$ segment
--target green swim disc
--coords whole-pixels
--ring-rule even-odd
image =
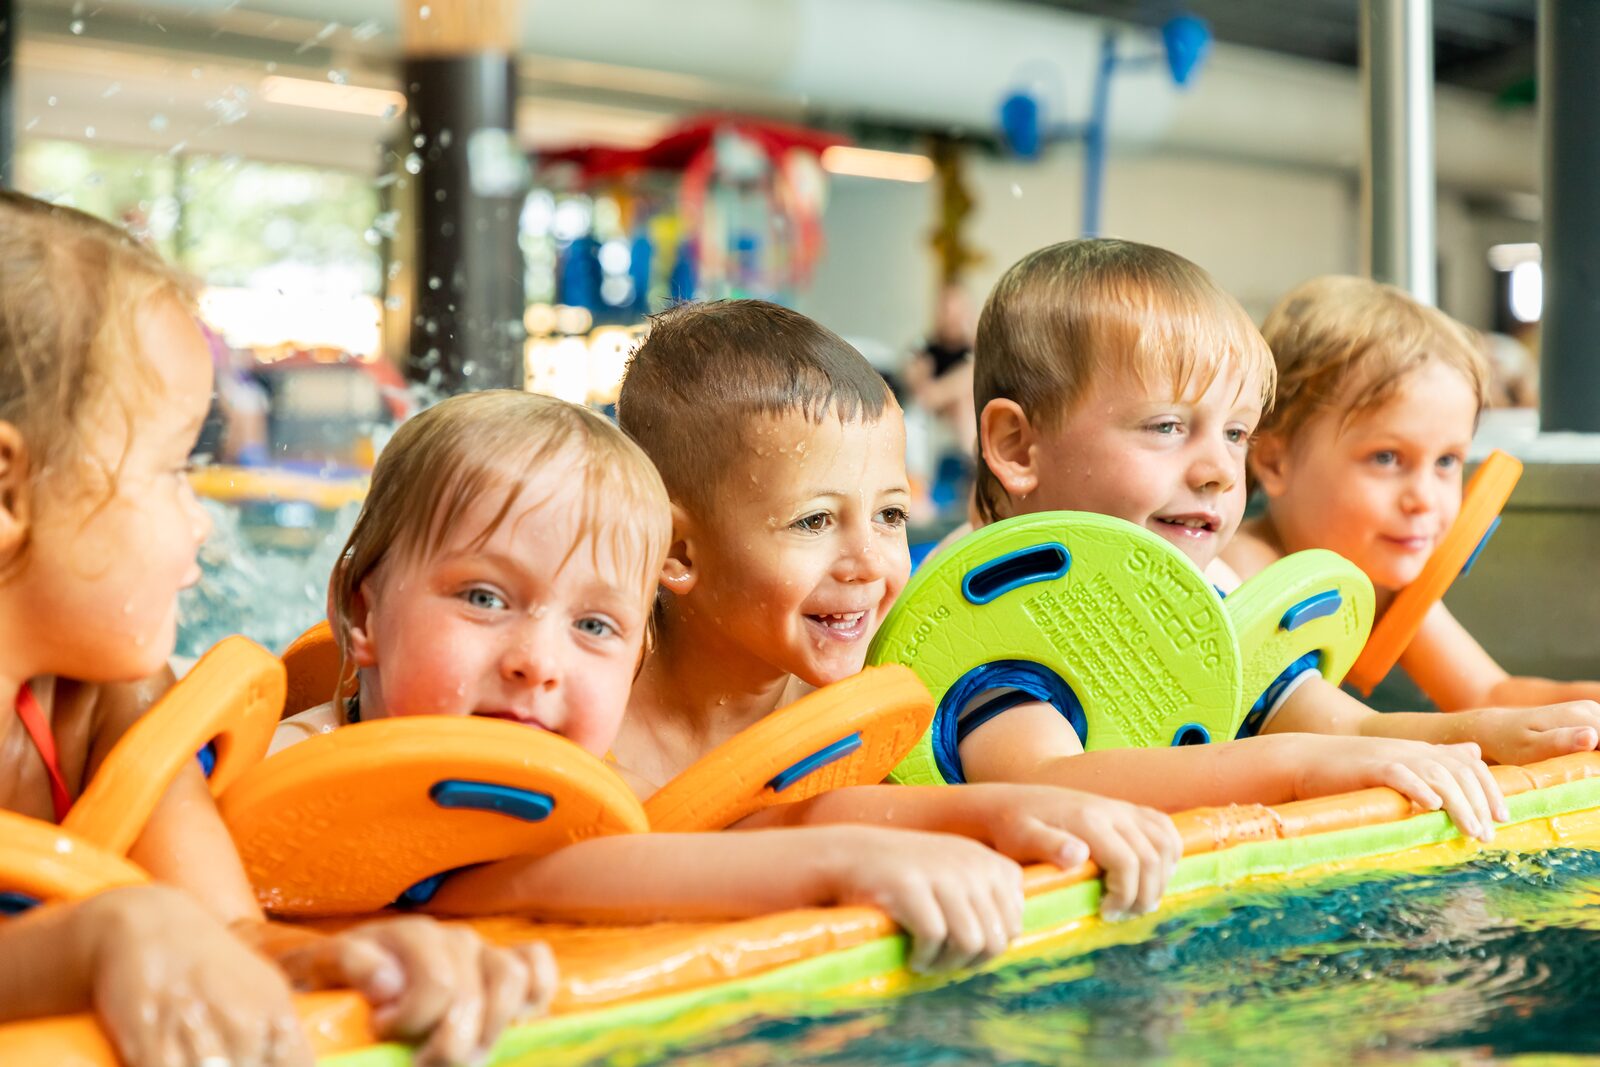
[[[925,783],[962,782],[955,721],[965,705],[984,691],[1014,688],[1053,705],[1071,722],[1087,749],[1184,744],[1233,737],[1243,693],[1239,647],[1230,617],[1206,579],[1179,550],[1155,534],[1119,519],[1087,513],[1050,511],[1001,521],[976,532],[925,563],[900,595],[869,648],[868,663],[909,665],[929,688],[938,707],[932,727],[891,777],[900,782]]]
[[[1357,566],[1334,552],[1314,548],[1281,558],[1251,578],[1225,599],[1224,606],[1233,622],[1241,650],[1243,686],[1240,721],[1270,684],[1294,661],[1311,652],[1319,653],[1319,671],[1326,680],[1337,685],[1360,655],[1374,621],[1374,592],[1370,580]]]

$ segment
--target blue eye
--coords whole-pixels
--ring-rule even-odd
[[[1399,458],[1398,454],[1392,450],[1382,450],[1372,454],[1370,461],[1376,465],[1381,466],[1393,466],[1398,464]]]
[[[505,609],[507,605],[506,601],[496,593],[489,589],[482,587],[473,587],[462,593],[462,598],[472,607],[488,611]]]
[[[618,628],[606,620],[595,616],[587,616],[577,620],[573,625],[580,631],[595,637],[605,637],[619,634]]]
[[[1447,470],[1452,470],[1458,468],[1461,464],[1462,460],[1460,456],[1456,455],[1447,455],[1439,458],[1437,464],[1440,469]]]
[[[1181,423],[1177,420],[1173,419],[1165,419],[1152,424],[1148,427],[1152,432],[1163,435],[1173,435],[1180,431],[1181,427]]]
[[[1241,428],[1229,428],[1226,432],[1229,443],[1234,444],[1246,444],[1249,440],[1249,432]]]

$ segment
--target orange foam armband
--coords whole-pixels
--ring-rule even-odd
[[[0,892],[16,893],[42,903],[81,899],[111,888],[147,883],[149,877],[133,863],[55,825],[7,811],[0,812]]]
[[[861,673],[818,690],[759,721],[704,756],[645,802],[652,830],[663,832],[716,831],[766,807],[807,799],[830,789],[881,782],[930,726],[936,708],[926,687],[908,667],[894,665],[868,668]]]
[[[611,769],[566,739],[515,723],[457,717],[419,716],[365,722],[308,738],[258,764],[220,798],[220,807],[264,907],[279,917],[363,914],[388,906],[417,884],[464,866],[517,856],[545,854],[579,839],[648,829],[644,811],[625,783]]]
[[[325,620],[312,626],[293,641],[283,654],[282,661],[287,674],[287,687],[282,715],[288,717],[335,699],[339,687],[340,653],[329,623]]]
[[[209,779],[213,794],[219,793],[265,756],[277,725],[284,696],[284,669],[275,656],[246,638],[235,636],[219,642],[120,738],[63,821],[62,827],[111,852],[123,854],[132,846],[173,779],[206,745],[212,745],[216,761]]]
[[[1480,465],[1467,485],[1460,513],[1415,580],[1400,591],[1374,627],[1361,654],[1344,679],[1364,695],[1369,695],[1400,659],[1422,625],[1429,610],[1442,598],[1456,578],[1468,570],[1498,524],[1499,516],[1522,474],[1523,464],[1508,454],[1496,449]]]

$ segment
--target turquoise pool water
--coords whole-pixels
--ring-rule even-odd
[[[1427,874],[1350,876],[1293,886],[1261,884],[1217,893],[1161,922],[1148,939],[1079,956],[1046,956],[894,999],[858,1000],[820,1010],[795,1001],[774,999],[729,1025],[725,1009],[712,1009],[650,1033],[613,1032],[562,1054],[543,1053],[516,1061],[515,1067],[586,1062],[642,1067],[658,1064],[752,1067],[759,1064],[882,1065],[913,1067],[1086,1064],[1452,1064],[1568,1062],[1570,1054],[1600,1053],[1600,852],[1562,851],[1480,862]]]

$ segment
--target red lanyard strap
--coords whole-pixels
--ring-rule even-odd
[[[29,685],[25,684],[19,690],[16,700],[16,711],[42,758],[49,776],[56,822],[61,824],[72,805],[72,800],[61,773],[54,738],[49,725]]]

